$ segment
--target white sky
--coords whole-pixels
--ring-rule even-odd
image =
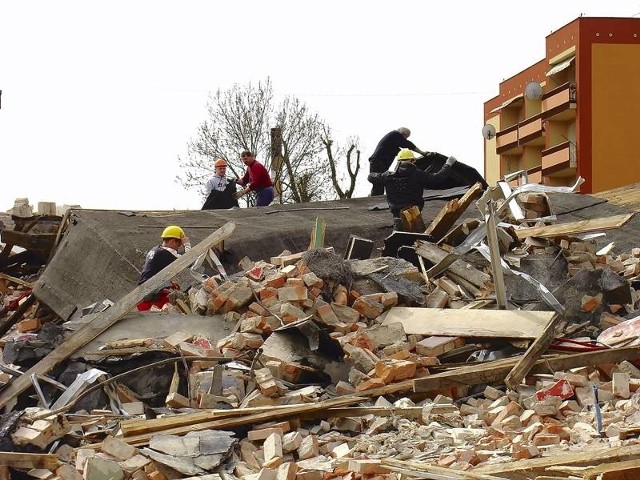
[[[0,210],[11,208],[16,197],[27,197],[36,208],[38,200],[103,209],[199,209],[202,201],[197,191],[186,191],[174,181],[178,171],[177,155],[185,156],[187,143],[203,120],[208,93],[234,84],[271,78],[276,94],[298,96],[331,125],[339,139],[353,134],[360,137],[364,166],[357,190],[362,197],[371,189],[366,179],[369,156],[382,134],[404,125],[412,130],[411,140],[423,149],[451,155],[483,172],[483,102],[498,94],[498,84],[544,57],[545,36],[580,16],[630,17],[640,13],[639,0],[539,0],[535,2],[496,0],[492,2],[415,0],[233,1],[20,1],[0,0],[0,88],[3,92],[0,113]]]

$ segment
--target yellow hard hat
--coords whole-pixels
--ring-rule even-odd
[[[181,239],[185,236],[184,232],[182,228],[178,226],[173,225],[165,228],[161,236],[162,239],[172,238]]]
[[[409,149],[405,148],[402,148],[398,154],[396,158],[397,161],[414,161],[415,159],[414,153]]]

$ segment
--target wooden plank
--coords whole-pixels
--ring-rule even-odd
[[[396,322],[402,323],[405,333],[410,334],[462,337],[502,337],[528,339],[534,339],[541,335],[555,312],[537,311],[479,310],[465,310],[461,312],[455,309],[446,309],[411,307],[393,307],[389,312],[383,322],[384,326]]]
[[[486,474],[478,473],[471,471],[456,470],[440,466],[427,464],[422,462],[416,462],[404,461],[391,458],[383,458],[381,464],[388,467],[393,471],[412,471],[416,472],[414,476],[419,476],[419,478],[432,479],[440,479],[485,480],[501,480],[501,478]]]
[[[447,372],[438,373],[422,378],[413,380],[413,392],[427,392],[458,385],[462,383],[469,385],[489,384],[501,382],[517,362],[519,358],[515,357],[457,368]],[[632,361],[640,357],[640,346],[628,347],[567,355],[557,355],[537,360],[529,374],[556,372],[583,366],[597,366],[607,363],[618,363],[624,360]]]
[[[0,335],[6,334],[17,321],[21,319],[25,312],[35,303],[36,299],[34,295],[30,294],[23,303],[19,305],[17,309],[8,317],[0,321]]]
[[[445,205],[424,232],[430,235],[437,242],[443,238],[446,234],[467,209],[472,202],[481,196],[482,190],[482,185],[479,181],[467,191],[464,196],[459,199],[452,200]]]
[[[229,410],[225,409],[204,409],[197,412],[175,415],[152,419],[133,419],[120,421],[122,434],[126,437],[188,425],[200,422],[252,415],[257,413],[272,412],[272,413],[289,408],[295,405],[309,405],[307,404],[296,404],[292,405],[281,405],[241,408]],[[383,416],[395,416],[413,419],[421,419],[423,407],[408,407],[404,408],[389,406],[378,407],[372,406],[370,407],[332,407],[321,411],[301,412],[298,417],[304,419],[353,417],[370,415]]]
[[[583,472],[583,480],[595,480],[599,478],[605,480],[622,479],[620,480],[632,479],[636,479],[640,478],[640,460],[628,460],[628,461],[609,463],[589,468]]]
[[[604,463],[622,462],[640,458],[640,445],[631,445],[615,448],[607,447],[594,450],[586,450],[579,453],[562,453],[558,452],[551,456],[524,460],[512,461],[505,463],[481,466],[470,470],[477,473],[493,474],[497,475],[518,472],[543,472],[545,469],[554,465],[578,465],[582,464],[591,466],[595,464]]]
[[[328,410],[329,408],[345,406],[360,402],[365,399],[361,397],[347,396],[349,397],[339,397],[329,400],[313,403],[291,405],[283,408],[273,409],[258,413],[227,418],[215,419],[207,421],[198,421],[197,422],[170,428],[162,428],[160,431],[164,434],[179,435],[183,435],[189,432],[213,429],[229,430],[241,426],[258,424],[293,417],[297,417],[302,414]],[[141,434],[123,437],[123,441],[136,446],[147,444],[151,436],[155,435],[155,432],[146,432]],[[89,448],[96,448],[94,445]]]
[[[503,271],[501,261],[500,251],[498,237],[496,229],[495,210],[495,205],[493,201],[489,201],[487,205],[487,212],[485,215],[485,221],[487,232],[487,241],[490,254],[490,262],[495,290],[496,301],[499,309],[507,309],[507,303],[506,290]]]
[[[481,290],[485,290],[489,292],[493,290],[493,286],[490,276],[472,266],[467,262],[461,259],[457,259],[447,266],[447,270],[459,276],[464,278]],[[416,253],[428,260],[435,265],[448,258],[451,258],[448,253],[440,248],[436,245],[430,242],[418,240],[416,243]]]
[[[60,464],[58,460],[58,456],[54,454],[26,453],[11,452],[0,452],[0,465],[15,468],[25,469],[40,468],[51,470],[55,470]]]
[[[535,363],[546,350],[555,338],[555,328],[562,317],[557,314],[551,318],[542,335],[537,338],[530,346],[526,352],[522,355],[517,363],[509,373],[505,379],[505,383],[508,388],[515,390],[531,369]]]
[[[3,279],[18,285],[20,285],[30,289],[33,289],[33,283],[29,282],[27,282],[19,278],[14,277],[4,273],[0,272],[0,279]]]
[[[197,257],[207,252],[210,247],[231,235],[235,229],[235,223],[228,222],[146,282],[136,288],[122,298],[114,305],[95,317],[92,321],[73,334],[69,338],[31,368],[23,375],[12,382],[9,387],[0,393],[0,409],[16,396],[31,386],[31,374],[37,374],[44,375],[79,349],[95,338],[126,315],[131,310],[146,296],[168,282],[195,261]]]
[[[523,240],[528,237],[549,237],[573,235],[590,232],[607,230],[621,227],[627,223],[636,213],[631,213],[595,219],[577,221],[538,227],[529,227],[514,230],[519,240]]]

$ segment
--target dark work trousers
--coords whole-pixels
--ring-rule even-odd
[[[274,198],[274,192],[272,187],[266,187],[264,188],[255,190],[256,198],[256,207],[262,207],[269,206]]]
[[[369,158],[370,166],[370,172],[382,173],[388,170],[390,165],[383,161],[375,158]],[[379,196],[384,195],[384,185],[372,185],[371,196]]]

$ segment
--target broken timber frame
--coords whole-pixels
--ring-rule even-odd
[[[169,281],[196,260],[197,257],[205,253],[214,245],[222,241],[233,233],[236,223],[228,222],[146,282],[140,285],[122,298],[114,305],[97,316],[89,323],[69,337],[65,342],[60,345],[21,376],[13,381],[8,388],[0,392],[0,408],[6,406],[8,402],[32,385],[30,378],[32,374],[46,374],[76,351],[105,331],[128,313],[147,295],[151,293]]]
[[[481,196],[483,190],[481,182],[477,182],[459,199],[453,199],[446,204],[437,215],[425,231],[425,233],[431,235],[435,242],[439,242],[451,229],[455,223],[466,210],[472,202]]]
[[[485,362],[478,364],[456,368],[448,372],[438,373],[419,379],[412,380],[414,393],[427,392],[458,385],[462,383],[468,385],[491,384],[501,382],[517,362],[518,358],[508,358],[490,362]],[[624,360],[631,361],[640,357],[640,346],[635,346],[568,355],[559,355],[543,358],[536,361],[530,371],[531,374],[565,370],[585,366],[597,366],[607,363],[618,363]],[[359,392],[360,395],[367,395],[371,392]]]
[[[540,356],[544,353],[555,338],[555,328],[562,317],[556,313],[549,322],[544,331],[530,346],[526,352],[521,356],[518,362],[505,378],[505,385],[514,391],[523,380]]]
[[[515,233],[519,240],[523,240],[528,237],[541,237],[545,238],[566,235],[572,235],[595,231],[607,230],[621,227],[631,220],[635,213],[625,214],[595,219],[578,221],[537,227],[529,227],[516,229]]]

